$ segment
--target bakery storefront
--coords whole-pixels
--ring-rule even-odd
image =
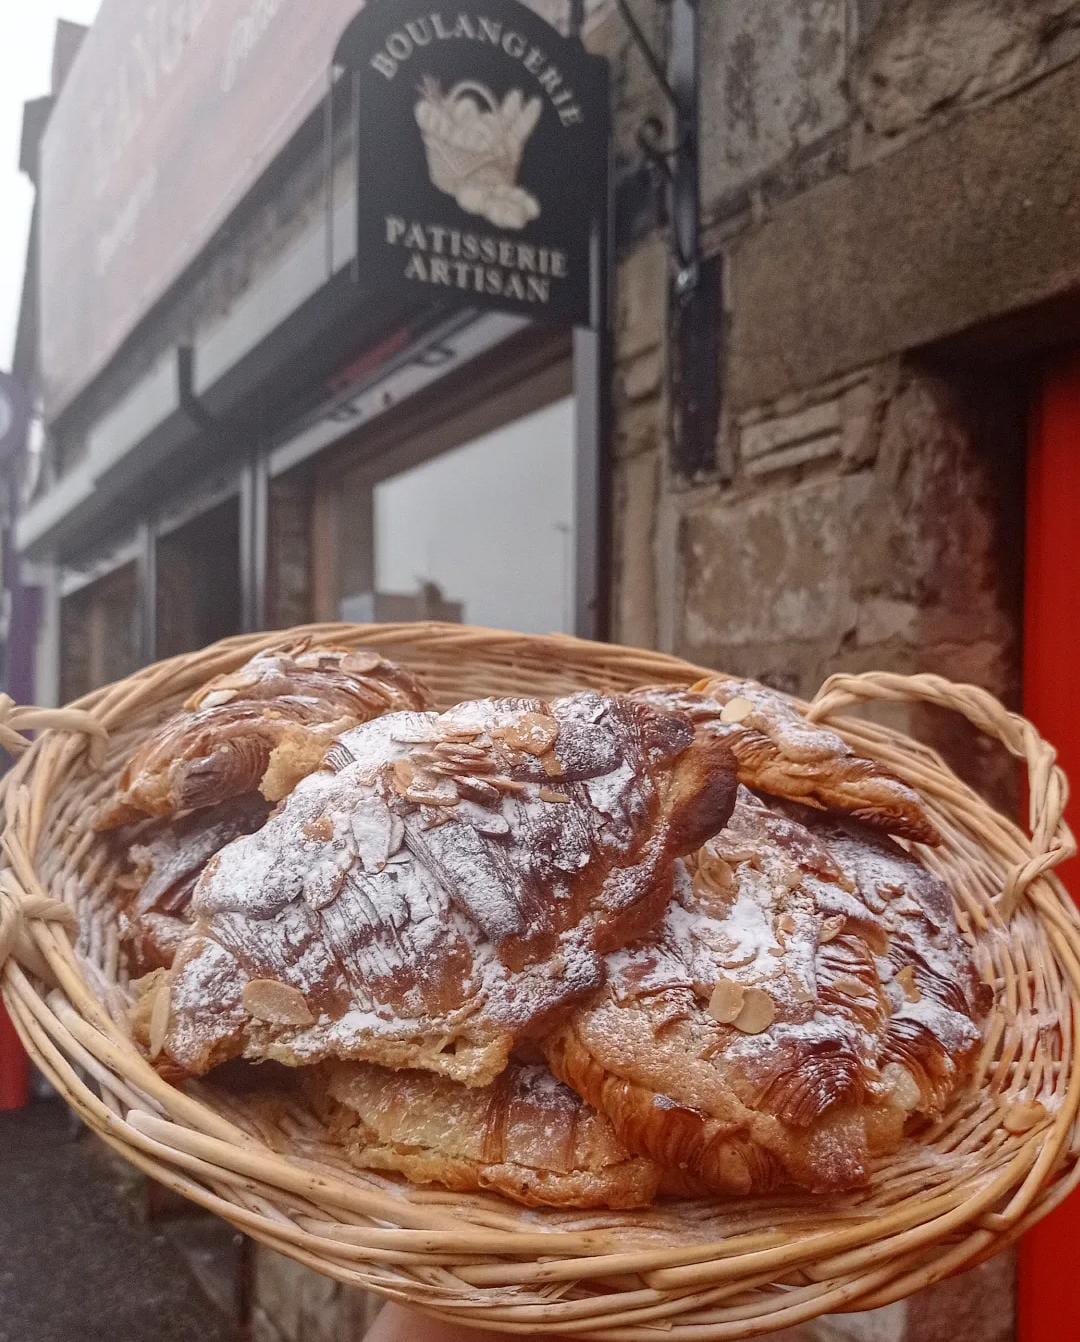
[[[811,697],[835,671],[927,672],[979,686],[1032,717],[1074,772],[1080,762],[1074,707],[1080,397],[1080,205],[1076,188],[1080,55],[1059,0],[933,6],[904,0],[540,0],[470,4],[273,0],[105,0],[45,124],[28,122],[37,195],[36,390],[45,435],[15,530],[25,579],[38,587],[37,702],[67,700],[145,663],[236,632],[316,621],[448,620],[534,631],[561,630],[653,648]],[[1066,1206],[1007,1255],[883,1311],[828,1321],[837,1339],[932,1342],[974,1335],[990,1342],[1050,1342],[1077,1312],[1076,1274],[1060,1270],[1077,1217]],[[1016,762],[951,714],[888,704],[888,721],[926,742],[999,807],[1021,813]]]
[[[106,0],[65,86],[40,145],[41,385],[49,436],[48,479],[21,519],[23,552],[44,569],[49,596],[38,671],[43,694],[69,700],[144,663],[244,630],[320,620],[440,619],[535,630],[599,632],[600,439],[608,432],[604,386],[609,128],[607,63],[526,7],[507,0],[455,14],[382,4],[325,3],[314,17],[288,6],[183,4],[169,25],[141,4]]]

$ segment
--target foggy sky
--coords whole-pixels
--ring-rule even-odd
[[[93,20],[101,0],[4,0],[0,5],[0,368],[10,368],[23,275],[33,191],[29,181],[17,171],[23,101],[48,94],[53,34],[58,17],[87,24]]]

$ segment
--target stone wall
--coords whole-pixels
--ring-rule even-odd
[[[1024,188],[1073,159],[1060,151],[1065,102],[1080,73],[1075,57],[1080,4],[960,0],[941,7],[916,0],[735,0],[704,9],[703,190],[708,251],[723,258],[726,340],[718,376],[723,407],[717,458],[732,468],[689,481],[672,474],[666,368],[667,239],[658,231],[624,249],[618,268],[612,634],[808,694],[837,669],[929,670],[982,684],[1014,705],[1018,702],[1025,411],[1033,344],[1008,366],[951,357],[950,338],[1011,314],[1080,276],[1080,266],[1052,258],[1046,248],[1068,249],[1073,192],[1051,189],[1036,221],[995,240],[997,197],[1021,211]],[[915,714],[903,722],[944,749],[960,770],[1007,804],[1014,796],[1012,768],[956,724]],[[1016,143],[1008,192],[1001,187],[1001,155]]]
[[[1063,326],[1060,298],[1080,290],[1077,191],[1080,3],[1046,0],[729,0],[703,6],[703,210],[707,253],[722,259],[724,341],[717,376],[723,400],[715,469],[690,480],[673,471],[666,366],[667,238],[658,230],[623,246],[617,278],[612,635],[808,695],[836,670],[931,671],[984,686],[1015,707],[1020,700],[1024,450],[1031,377],[1044,348],[1080,334],[1074,314]],[[830,1318],[791,1333],[792,1342],[1012,1342],[1015,1263],[1007,1256],[886,1310]],[[1004,808],[1017,804],[1015,766],[963,724],[928,710],[892,711],[887,720],[942,750],[960,773]]]

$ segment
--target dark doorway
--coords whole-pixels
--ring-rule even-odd
[[[237,496],[230,496],[219,504],[157,539],[156,656],[162,658],[190,651],[240,631],[242,618],[240,567],[240,511]]]

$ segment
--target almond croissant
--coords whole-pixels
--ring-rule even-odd
[[[395,1071],[364,1063],[329,1064],[316,1071],[311,1083],[315,1107],[326,1116],[331,1133],[343,1143],[351,1161],[361,1167],[402,1173],[413,1182],[438,1184],[456,1191],[492,1190],[527,1205],[586,1208],[644,1206],[655,1198],[663,1172],[651,1161],[631,1154],[618,1142],[607,1120],[593,1112],[574,1091],[556,1081],[544,1066],[512,1062],[489,1086],[473,1088],[424,1071]]]
[[[725,823],[734,801],[734,770],[727,747],[717,739],[696,738],[688,720],[630,699],[582,693],[547,703],[533,699],[488,700],[460,705],[447,713],[391,713],[345,734],[331,747],[323,769],[303,780],[262,829],[229,845],[209,863],[195,891],[195,920],[170,973],[165,1054],[182,1070],[195,1075],[230,1057],[269,1058],[295,1065],[337,1057],[436,1071],[473,1085],[486,1085],[502,1070],[516,1041],[540,1034],[601,982],[603,954],[653,929],[670,896],[676,858],[692,851]]]
[[[933,845],[941,840],[917,793],[878,762],[857,755],[836,732],[805,719],[793,700],[754,681],[718,677],[699,682],[690,690],[650,687],[634,693],[658,706],[686,713],[700,729],[725,739],[736,758],[739,781],[751,789],[852,817],[888,834]]]
[[[323,647],[260,652],[237,670],[211,680],[186,702],[182,709],[148,737],[126,766],[116,793],[97,820],[97,829],[110,829],[149,816],[170,816],[261,790],[268,801],[281,800],[301,778],[317,767],[335,735],[388,711],[427,708],[426,696],[410,674],[367,648],[350,651]]]
[[[122,938],[128,945],[132,969],[139,975],[170,964],[191,920],[190,903],[197,881],[208,861],[226,844],[261,827],[270,813],[271,805],[257,794],[232,799],[213,807],[186,814],[175,820],[145,822],[127,850],[132,869],[122,882],[130,889],[121,920]]]
[[[553,1071],[606,1116],[627,1148],[686,1173],[721,1194],[760,1193],[786,1183],[817,1190],[845,1189],[866,1182],[871,1154],[897,1145],[911,1116],[938,1114],[964,1073],[980,1038],[978,1020],[987,1005],[942,884],[896,845],[852,821],[835,825],[804,809],[781,815],[743,789],[729,825],[692,859],[693,877],[682,881],[658,935],[607,957],[607,984],[592,1000],[576,1008],[542,1045]]]

